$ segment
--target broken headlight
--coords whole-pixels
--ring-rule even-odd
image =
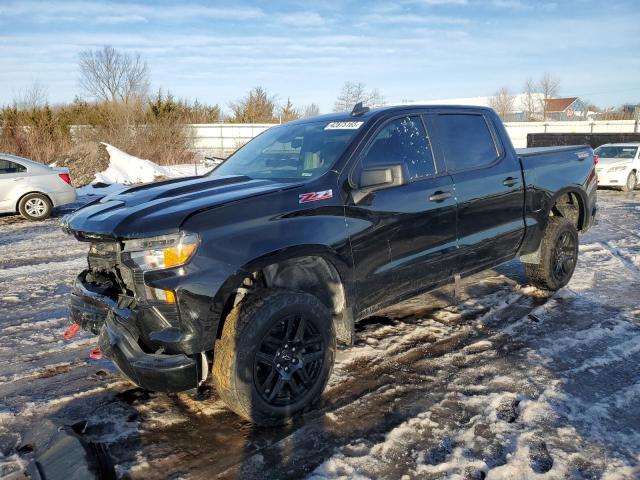
[[[197,234],[186,232],[180,232],[179,234],[154,237],[140,239],[128,240],[124,241],[124,248],[123,252],[128,252],[132,261],[143,271],[166,269],[180,266],[185,264],[194,256],[199,244],[199,238]]]

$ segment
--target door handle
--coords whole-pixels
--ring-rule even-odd
[[[510,176],[503,181],[503,185],[510,187],[516,186],[519,182],[519,180]]]
[[[18,177],[20,178],[15,178],[11,180],[13,181],[20,181],[24,180],[24,177]]]
[[[429,195],[429,200],[433,202],[439,202],[443,201],[452,196],[452,193],[449,191],[436,191],[435,193],[430,196]]]

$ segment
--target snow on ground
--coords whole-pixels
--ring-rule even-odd
[[[526,285],[521,265],[516,261],[464,280],[462,297],[454,299],[450,288],[420,296],[358,323],[356,345],[340,348],[328,387],[319,406],[286,428],[257,429],[228,411],[211,390],[198,395],[184,393],[169,395],[145,392],[124,381],[107,361],[87,358],[96,340],[84,332],[67,343],[60,338],[66,326],[66,304],[72,280],[85,263],[86,247],[60,232],[56,219],[34,224],[16,217],[0,216],[0,477],[23,478],[22,470],[32,455],[26,437],[45,419],[62,425],[88,420],[87,438],[106,443],[121,478],[217,478],[412,479],[640,479],[640,220],[640,193],[599,192],[600,223],[581,238],[580,261],[570,285],[553,295]]]
[[[103,196],[121,190],[127,186],[142,183],[146,183],[169,178],[185,177],[204,173],[210,169],[198,164],[188,164],[169,166],[160,166],[149,160],[139,158],[126,153],[113,146],[103,142],[110,157],[109,166],[105,171],[97,173],[94,181],[90,184],[77,190],[79,196]]]

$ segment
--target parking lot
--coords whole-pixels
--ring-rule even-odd
[[[66,342],[61,337],[68,324],[66,303],[73,279],[85,264],[86,246],[63,234],[57,225],[61,215],[39,223],[30,223],[17,216],[0,216],[0,475],[19,479],[31,456],[33,432],[46,419],[63,426],[87,420],[86,439],[105,443],[120,475],[135,478],[340,478],[502,478],[638,478],[640,457],[640,192],[599,191],[599,223],[581,238],[579,263],[570,285],[553,295],[526,285],[522,266],[516,261],[465,280],[461,297],[454,299],[451,288],[418,297],[359,323],[355,347],[341,347],[330,382],[319,407],[285,428],[263,429],[253,427],[226,409],[211,389],[199,395],[148,393],[123,380],[107,360],[88,359],[96,339],[83,333]]]

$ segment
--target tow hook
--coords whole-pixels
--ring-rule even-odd
[[[99,348],[94,348],[89,354],[89,358],[98,360],[101,359],[102,359],[103,355],[102,350]]]

